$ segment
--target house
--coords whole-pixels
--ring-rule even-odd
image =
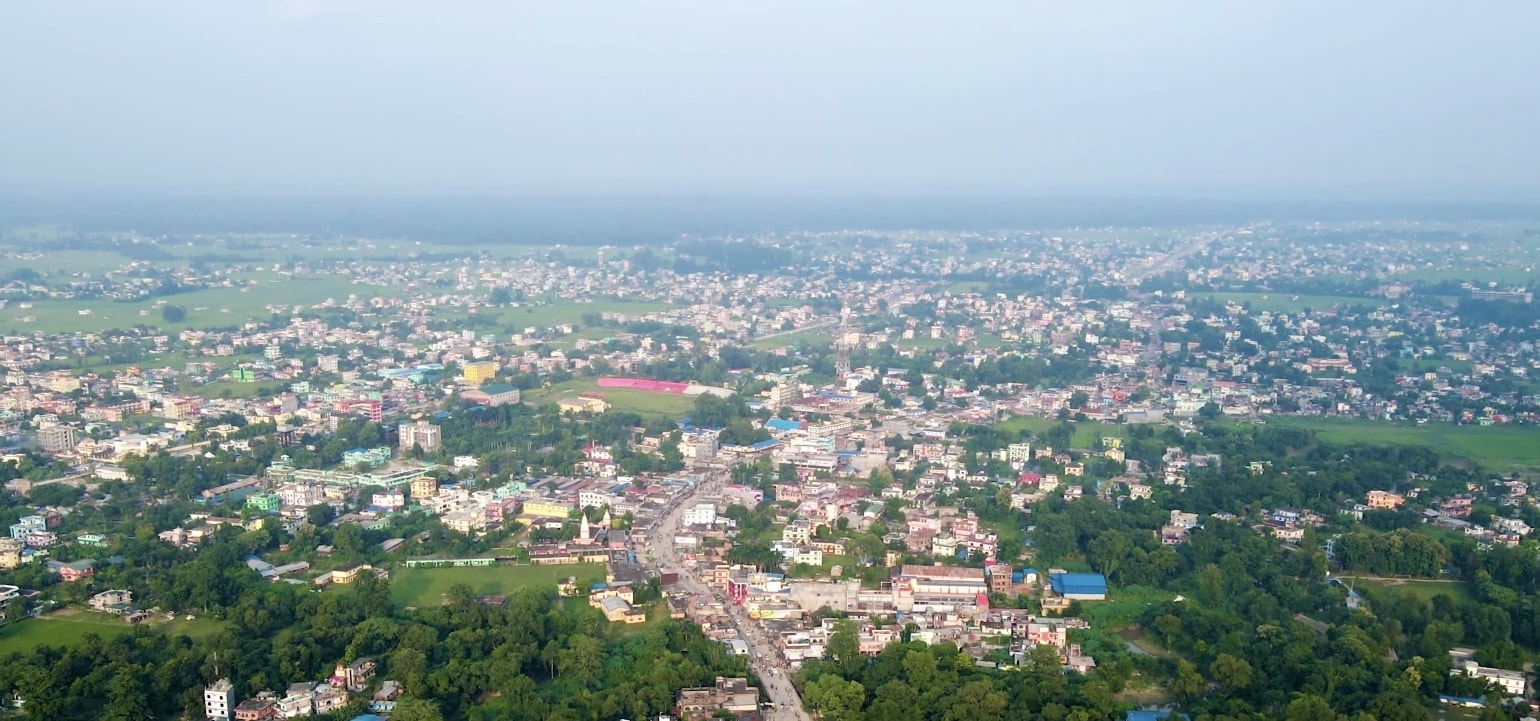
[[[241,702],[234,710],[234,721],[264,721],[279,718],[278,701],[269,694],[264,694]]]
[[[370,711],[378,713],[390,713],[395,709],[396,701],[403,692],[397,681],[391,680],[386,680],[382,684],[380,689],[373,694],[370,705]]]
[[[89,607],[96,611],[118,615],[123,615],[132,611],[132,592],[127,590],[109,590],[94,595],[88,602]]]
[[[363,657],[345,665],[341,664],[337,665],[332,676],[328,680],[332,685],[355,692],[362,692],[374,676],[377,666],[371,658]]]
[[[1399,494],[1378,490],[1372,490],[1367,493],[1367,504],[1370,509],[1391,510],[1399,508],[1405,501],[1405,497]]]
[[[278,701],[278,715],[284,719],[310,716],[314,714],[314,703],[316,688],[316,684],[312,682],[290,684],[284,697]]]
[[[62,582],[71,582],[95,575],[95,559],[83,559],[67,563],[50,562],[50,566],[58,573]]]

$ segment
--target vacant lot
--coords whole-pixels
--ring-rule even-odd
[[[1083,449],[1090,448],[1100,437],[1121,437],[1125,434],[1127,426],[1093,421],[1071,422],[1074,427],[1072,442],[1074,448]],[[1013,416],[996,424],[998,428],[1009,431],[1027,430],[1035,435],[1040,435],[1057,425],[1061,421],[1033,416]]]
[[[479,595],[510,593],[520,588],[532,586],[546,586],[554,588],[560,579],[576,575],[582,586],[604,580],[605,570],[602,564],[573,564],[544,566],[520,565],[508,565],[474,568],[398,568],[391,572],[391,586],[392,596],[396,603],[406,606],[425,607],[441,604],[452,586],[461,583],[468,585]]]
[[[1540,428],[1516,426],[1460,426],[1444,423],[1432,423],[1421,425],[1364,419],[1285,416],[1275,416],[1268,419],[1269,424],[1303,427],[1318,431],[1323,439],[1338,442],[1426,446],[1450,455],[1468,459],[1494,471],[1529,470],[1540,468]]]

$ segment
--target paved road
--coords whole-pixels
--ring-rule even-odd
[[[765,711],[765,721],[811,721],[803,709],[799,694],[790,681],[786,665],[781,660],[778,650],[761,625],[751,622],[742,607],[726,603],[733,624],[749,647],[749,663],[770,698],[771,708]],[[693,504],[696,497],[719,492],[728,477],[725,472],[713,472],[703,478],[698,486],[680,495],[670,506],[641,540],[642,559],[662,571],[679,573],[677,587],[692,594],[712,595],[723,601],[722,595],[703,584],[694,570],[684,566],[674,547],[673,538],[677,535],[684,510]]]

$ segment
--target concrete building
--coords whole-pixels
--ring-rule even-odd
[[[495,407],[519,403],[521,399],[521,393],[519,389],[511,385],[503,384],[489,384],[476,389],[466,390],[460,394],[461,399],[489,407]]]
[[[944,610],[972,610],[987,604],[988,584],[983,570],[974,568],[939,566],[903,565],[893,571],[894,606],[903,611]]]
[[[479,361],[477,362],[469,362],[462,365],[462,375],[465,380],[476,385],[480,385],[494,379],[499,368],[495,361]]]
[[[220,679],[204,689],[205,716],[212,721],[228,721],[233,718],[233,713],[235,705],[235,696],[233,684],[227,679]]]
[[[437,452],[441,445],[441,428],[426,421],[419,420],[400,424],[398,429],[399,435],[399,445],[402,450],[410,450],[414,445],[420,447],[424,453],[432,453]]]
[[[757,711],[759,707],[759,695],[757,687],[748,685],[746,678],[731,678],[717,677],[713,687],[686,688],[679,690],[677,706],[684,721],[713,718],[720,710],[736,714],[745,714]]]
[[[78,443],[78,432],[74,427],[65,425],[55,425],[39,429],[37,436],[40,447],[46,452],[59,453],[73,450]]]
[[[715,505],[711,503],[699,503],[684,511],[682,518],[682,523],[687,526],[697,525],[708,526],[713,525],[717,519],[717,514]]]

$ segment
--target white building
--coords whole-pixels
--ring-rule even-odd
[[[710,526],[716,522],[717,514],[715,505],[711,503],[699,503],[684,511],[683,522],[686,526],[694,525]]]
[[[220,679],[204,689],[205,714],[207,718],[216,721],[226,721],[232,718],[232,714],[235,703],[235,694],[233,684],[227,679]]]
[[[1482,679],[1500,688],[1508,695],[1524,696],[1527,685],[1526,678],[1522,672],[1481,666],[1473,660],[1467,660],[1461,666],[1464,675]]]
[[[420,447],[424,453],[434,453],[439,449],[441,442],[441,428],[426,421],[420,420],[401,424],[398,429],[399,433],[399,444],[401,449],[410,450],[414,445]]]

